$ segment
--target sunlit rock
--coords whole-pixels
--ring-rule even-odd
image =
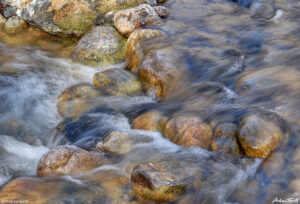
[[[191,146],[197,146],[202,148],[207,149],[211,143],[212,137],[212,132],[211,128],[208,124],[204,122],[198,117],[190,115],[179,115],[181,116],[176,116],[174,117],[166,123],[165,127],[163,132],[165,137],[170,139],[173,142],[179,145],[188,147]]]
[[[144,56],[144,44],[148,44],[146,43],[151,40],[160,36],[163,36],[163,32],[158,30],[150,29],[138,29],[131,33],[130,35],[127,42],[126,61],[128,69],[132,72],[137,72],[137,68],[140,62],[143,60]]]
[[[15,34],[19,33],[23,31],[27,28],[27,23],[21,18],[17,16],[14,16],[10,17],[7,21],[5,25],[5,27],[4,29],[7,34]]]
[[[85,34],[78,43],[74,51],[73,55],[73,59],[78,62],[89,65],[97,65],[102,64],[106,65],[119,63],[125,60],[125,52],[126,46],[125,48],[126,41],[113,27],[109,26],[97,26],[92,30]]]
[[[269,154],[271,152],[277,148],[283,138],[283,134],[279,127],[271,121],[265,119],[256,115],[251,115],[246,117],[241,121],[238,136],[239,141],[246,155],[250,157],[263,158],[267,157]]]
[[[170,10],[167,8],[163,6],[158,6],[154,7],[154,9],[158,16],[163,17],[161,18],[165,18],[168,17],[170,14]]]
[[[133,128],[136,129],[141,129],[151,131],[162,131],[164,126],[167,121],[167,117],[162,114],[161,112],[157,111],[150,111],[145,113],[144,113],[139,116],[133,120]]]
[[[114,23],[116,27],[120,33],[126,36],[128,36],[137,28],[149,25],[157,25],[161,23],[161,20],[155,11],[154,8],[146,4],[142,4],[134,8],[131,8],[124,10],[117,11],[114,17]]]
[[[63,91],[63,93],[59,96],[58,101],[58,110],[59,114],[63,117],[69,117],[73,116],[78,115],[88,110],[93,107],[93,104],[92,99],[100,96],[104,94],[98,88],[91,85],[85,84],[78,84],[80,85],[75,85],[70,87]]]
[[[166,169],[160,168],[151,163],[141,164],[136,166],[133,170],[131,176],[132,185],[133,189],[137,195],[143,199],[148,200],[153,200],[159,202],[174,200],[175,199],[186,192],[187,188],[187,182],[183,179],[181,179],[179,175],[173,174],[170,172],[166,171]]]
[[[237,132],[238,128],[237,125],[236,125],[232,123],[221,123],[216,127],[211,145],[211,149],[214,151],[222,151],[230,153],[234,155],[238,155],[241,153],[237,139]]]
[[[142,93],[142,87],[140,82],[137,77],[128,71],[127,71],[123,69],[113,68],[114,69],[109,69],[105,71],[97,73],[94,76],[94,85],[98,87],[103,87],[108,92],[113,95],[122,96],[126,96],[126,95],[130,96],[143,94]]]
[[[92,169],[104,164],[107,162],[102,153],[96,152],[91,152],[78,148],[78,147],[66,145],[67,146],[60,146],[51,150],[45,154],[43,156],[40,160],[38,166],[37,173],[39,176],[60,175],[71,174],[75,174],[91,170]]]

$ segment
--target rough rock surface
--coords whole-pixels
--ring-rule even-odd
[[[5,25],[5,28],[4,29],[7,34],[16,34],[21,32],[27,28],[27,23],[21,18],[17,16],[13,16],[11,17],[7,20],[7,21]]]
[[[91,65],[96,65],[103,64],[105,65],[110,64],[114,64],[119,63],[125,60],[126,48],[125,44],[127,44],[125,40],[113,27],[109,26],[98,26],[93,29],[87,33],[81,38],[76,47],[73,54],[73,60],[84,64]]]
[[[102,154],[98,152],[90,152],[79,148],[75,146],[65,145],[67,146],[60,146],[51,150],[44,155],[40,160],[38,165],[37,174],[40,176],[58,175],[73,174],[84,172],[90,170],[99,166],[105,163],[105,159],[104,159]]]
[[[149,5],[145,4],[142,4],[134,8],[124,9],[126,10],[121,10],[117,12],[116,13],[114,17],[114,23],[116,27],[120,33],[126,36],[128,36],[137,28],[148,25],[157,25],[161,23],[161,20],[155,11],[154,8]]]
[[[154,8],[154,9],[158,16],[163,17],[161,18],[165,18],[169,16],[170,14],[170,10],[163,6],[157,6],[155,7]]]

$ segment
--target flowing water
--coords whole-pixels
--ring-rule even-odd
[[[114,109],[104,108],[87,113],[82,116],[92,120],[94,124],[78,135],[67,135],[68,143],[58,131],[56,127],[64,119],[59,116],[57,109],[58,97],[63,90],[73,85],[83,83],[92,84],[94,74],[110,67],[90,67],[74,63],[68,58],[77,40],[51,36],[32,28],[24,34],[15,36],[7,36],[0,30],[0,186],[15,177],[24,176],[35,176],[37,162],[47,150],[61,144],[72,143],[80,147],[88,149],[112,130],[119,130],[127,133],[136,142],[127,155],[117,158],[112,158],[112,164],[100,167],[84,174],[57,178],[30,178],[41,186],[42,197],[52,197],[52,203],[112,203],[111,199],[114,195],[107,196],[104,192],[112,193],[104,186],[94,185],[96,180],[111,174],[116,178],[121,175],[129,179],[132,168],[138,164],[148,162],[172,163],[179,173],[180,169],[195,178],[195,185],[177,202],[186,203],[270,203],[276,198],[300,198],[291,184],[295,180],[299,179],[299,159],[300,112],[300,2],[296,0],[276,0],[265,3],[271,8],[258,9],[248,8],[253,1],[199,0],[170,0],[164,5],[172,11],[160,29],[167,33],[165,38],[155,39],[148,44],[149,50],[168,48],[174,52],[183,53],[182,62],[188,67],[188,71],[178,82],[180,86],[173,95],[162,101],[147,95],[132,97],[100,97],[95,100]],[[211,124],[223,122],[232,122],[250,112],[263,112],[271,117],[273,113],[279,115],[285,136],[283,144],[267,160],[259,159],[238,158],[204,150],[200,148],[186,148],[178,146],[163,137],[160,133],[132,129],[130,122],[136,115],[151,109],[157,109],[169,115],[181,113],[195,112]],[[130,185],[123,185],[121,190],[117,188],[112,191],[123,195],[122,202],[133,202],[138,200],[126,197],[130,189]],[[124,68],[124,63],[113,67]]]

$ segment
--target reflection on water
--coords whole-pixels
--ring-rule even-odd
[[[1,155],[8,155],[9,162],[0,167],[0,184],[15,176],[34,175],[32,167],[46,148],[41,146],[28,146],[33,145],[54,146],[67,143],[65,139],[61,139],[64,134],[69,141],[85,149],[91,149],[112,131],[126,132],[130,138],[130,147],[126,155],[106,155],[112,159],[112,164],[95,169],[82,175],[53,178],[29,178],[19,181],[20,187],[30,181],[40,187],[38,191],[46,201],[81,203],[92,203],[97,200],[108,203],[117,202],[138,202],[131,194],[130,173],[137,164],[150,162],[159,164],[185,179],[193,179],[185,195],[179,199],[179,203],[218,203],[231,202],[256,203],[270,203],[276,197],[299,197],[299,184],[295,183],[299,177],[300,91],[300,2],[296,0],[275,0],[271,2],[260,1],[268,6],[255,8],[252,1],[202,0],[170,0],[165,4],[171,11],[171,15],[160,29],[167,33],[166,37],[157,39],[146,44],[148,50],[168,48],[175,52],[184,53],[183,63],[187,65],[186,73],[177,81],[180,86],[171,96],[159,102],[147,96],[129,97],[97,97],[93,103],[101,106],[89,112],[62,122],[57,112],[57,97],[65,88],[78,83],[92,83],[93,74],[105,68],[78,65],[66,59],[53,57],[68,57],[74,45],[72,40],[61,40],[36,31],[36,37],[7,36],[0,32],[0,62],[0,134],[6,135],[1,140]],[[255,113],[274,120],[281,128],[285,137],[280,147],[265,160],[255,159],[235,158],[227,154],[215,153],[198,148],[183,148],[172,143],[157,132],[132,130],[130,123],[137,115],[151,109],[160,111],[168,117],[180,114],[197,114],[214,129],[218,123],[238,123],[243,117]],[[13,147],[19,146],[31,168],[16,165],[20,159],[20,153],[6,145],[10,141]],[[108,182],[105,177],[114,182],[116,186],[110,186],[112,182]],[[80,130],[74,128],[74,121],[78,121],[77,126]],[[23,194],[31,195],[31,190]],[[21,143],[10,137],[17,138]]]

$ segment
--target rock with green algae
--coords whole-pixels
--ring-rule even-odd
[[[124,96],[128,95],[131,96],[136,95],[140,95],[142,92],[142,87],[140,82],[137,77],[128,71],[127,71],[123,69],[113,68],[102,72],[96,73],[94,76],[94,85],[98,87],[102,87],[106,89],[110,94],[120,96]]]
[[[130,0],[126,1],[112,0],[75,0],[71,1],[59,0],[22,0],[18,1],[12,0],[4,0],[3,3],[9,6],[16,8],[16,13],[25,20],[30,23],[38,27],[47,32],[55,34],[72,34],[78,36],[80,36],[92,28],[96,20],[97,16],[104,16],[108,12],[112,11],[114,12],[121,9],[132,7],[136,6],[143,3],[149,3],[153,5],[157,5],[156,1],[146,0]]]
[[[119,63],[125,60],[126,42],[125,38],[122,37],[113,27],[109,26],[98,26],[93,29],[87,33],[81,38],[76,47],[73,54],[73,60],[87,65],[98,65],[100,64],[105,65],[109,65]]]

